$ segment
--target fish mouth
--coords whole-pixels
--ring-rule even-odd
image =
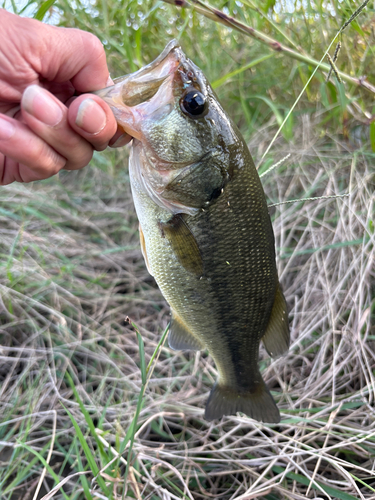
[[[160,118],[172,109],[174,101],[174,76],[180,65],[184,63],[186,58],[180,46],[176,40],[171,40],[159,56],[149,64],[134,73],[117,78],[112,86],[93,92],[104,100],[111,108],[119,125],[130,135],[140,140],[142,139],[141,126],[142,122],[151,116]],[[157,98],[153,99],[157,93]]]

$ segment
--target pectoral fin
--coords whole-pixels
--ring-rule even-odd
[[[179,316],[172,309],[172,317],[169,332],[168,340],[170,348],[174,350],[200,350],[204,349],[204,347],[200,340],[195,337],[186,326]]]
[[[287,306],[284,296],[279,284],[278,283],[275,299],[270,318],[266,331],[262,339],[264,346],[271,357],[278,357],[285,353],[289,349],[290,336],[288,319]]]
[[[203,263],[201,254],[195,238],[193,234],[183,218],[183,215],[177,214],[169,221],[165,223],[161,222],[159,224],[162,234],[162,236],[166,237],[171,245],[174,253],[181,265],[188,271],[197,276],[201,276],[203,273]]]
[[[139,225],[139,231],[140,239],[141,251],[144,258],[147,269],[150,275],[152,275],[152,274],[149,263],[147,254],[145,240],[143,232],[140,223]]]

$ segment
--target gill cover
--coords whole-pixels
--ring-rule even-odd
[[[109,104],[120,126],[135,139],[131,161],[132,176],[153,201],[162,208],[168,210],[172,215],[184,213],[188,215],[194,215],[218,196],[228,179],[227,164],[228,153],[220,145],[216,114],[220,112],[212,90],[203,74],[184,54],[177,42],[173,40],[166,47],[159,57],[147,66],[136,72],[117,79],[114,86],[95,92]]]

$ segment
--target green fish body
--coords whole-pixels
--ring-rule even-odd
[[[186,56],[174,40],[153,63],[134,74],[123,78],[113,86],[99,93],[111,106],[120,125],[134,137],[129,165],[132,192],[139,221],[142,251],[149,271],[154,277],[171,308],[169,344],[172,349],[208,350],[216,365],[219,376],[207,402],[205,417],[210,420],[240,411],[255,419],[267,422],[278,422],[280,418],[278,409],[261,376],[258,366],[259,345],[262,340],[270,356],[280,356],[289,347],[289,332],[286,303],[279,284],[275,260],[274,237],[263,188],[247,146],[237,128],[226,114],[202,72]]]

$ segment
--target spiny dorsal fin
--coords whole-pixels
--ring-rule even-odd
[[[144,236],[140,223],[139,224],[139,231],[140,239],[141,251],[144,258],[147,269],[150,275],[152,275],[152,274],[149,263],[147,254],[145,240]]]
[[[200,350],[204,349],[204,347],[200,340],[195,337],[186,326],[179,316],[172,309],[172,317],[169,332],[168,340],[170,348],[177,350]]]
[[[181,265],[188,271],[197,276],[201,276],[203,273],[203,263],[201,254],[197,243],[193,234],[183,218],[183,214],[175,214],[171,220],[165,223],[161,222],[159,224],[163,236],[167,238],[171,245],[174,253]]]
[[[279,284],[278,283],[275,299],[270,318],[266,331],[262,339],[264,346],[271,357],[278,357],[285,353],[289,349],[290,336],[288,318],[287,305]]]

